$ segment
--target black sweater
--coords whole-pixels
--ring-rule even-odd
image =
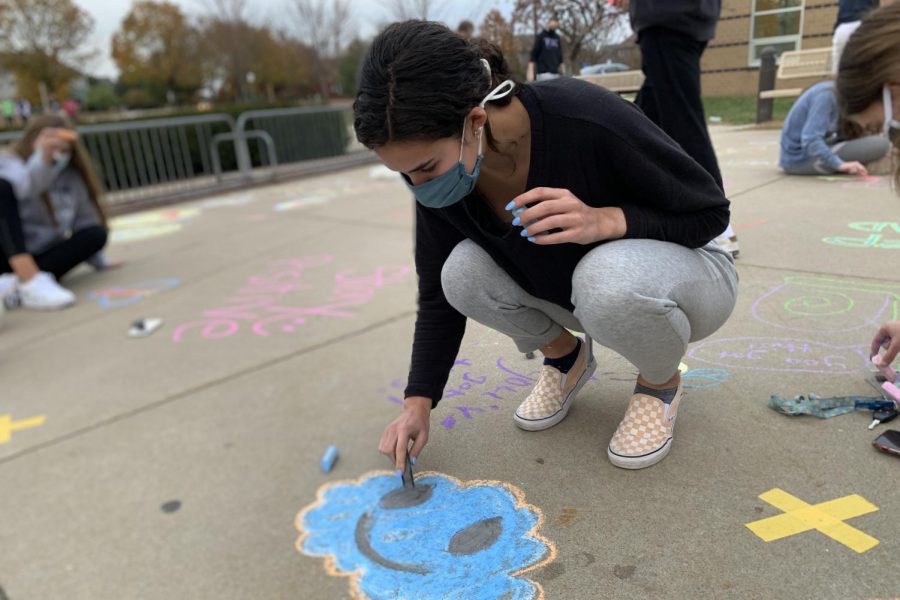
[[[670,241],[692,248],[701,247],[723,231],[729,222],[729,203],[712,177],[633,104],[598,86],[568,77],[519,87],[517,93],[531,120],[531,156],[526,188],[545,187],[565,188],[592,207],[622,207],[628,228],[625,237]],[[596,244],[535,245],[519,235],[519,228],[509,228],[494,214],[477,190],[462,201],[441,210],[417,205],[415,260],[419,295],[411,364],[405,395],[430,397],[434,407],[439,401],[464,334],[466,318],[449,305],[442,290],[440,274],[443,265],[456,244],[468,237],[480,246],[528,293],[571,310],[571,280],[576,265]]]
[[[639,40],[643,30],[653,27],[660,27],[684,33],[699,41],[709,41],[714,37],[716,27],[721,11],[721,0],[631,0],[629,7],[630,20],[632,29],[637,33]]]

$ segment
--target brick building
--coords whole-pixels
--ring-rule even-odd
[[[705,96],[753,95],[757,91],[759,60],[759,52],[768,45],[779,51],[817,48],[831,45],[832,32],[837,13],[838,2],[822,0],[722,0],[722,11],[715,38],[711,41],[702,59],[702,88]],[[791,87],[806,87],[817,80],[791,82]]]

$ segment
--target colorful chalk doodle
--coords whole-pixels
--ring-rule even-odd
[[[406,491],[395,474],[384,472],[370,472],[355,480],[330,483],[318,489],[317,500],[298,514],[295,524],[300,533],[296,548],[305,555],[325,558],[325,568],[329,575],[351,577],[350,594],[357,599],[415,598],[419,600],[490,598],[517,600],[540,599],[544,597],[543,587],[522,575],[555,561],[557,552],[554,544],[539,534],[544,518],[540,509],[525,502],[523,493],[513,485],[497,481],[462,481],[437,472],[423,472],[417,476],[415,488]]]
[[[240,194],[235,196],[228,196],[220,198],[215,198],[203,201],[200,205],[201,208],[206,209],[212,209],[224,207],[230,207],[247,205],[255,200],[251,194]]]
[[[178,344],[189,333],[198,332],[200,339],[215,340],[232,337],[246,325],[254,335],[268,338],[273,332],[291,333],[314,318],[352,318],[356,314],[348,308],[364,305],[372,300],[377,290],[387,285],[400,283],[407,280],[412,269],[405,265],[384,265],[375,267],[370,274],[355,275],[353,269],[340,271],[334,275],[330,295],[324,300],[319,300],[308,306],[293,304],[299,292],[309,291],[312,286],[303,280],[305,271],[332,264],[332,257],[326,255],[275,260],[268,264],[266,273],[249,277],[245,284],[224,300],[224,306],[205,310],[200,319],[182,324],[174,329],[171,339]]]
[[[478,368],[469,358],[461,357],[456,359],[442,397],[441,409],[446,414],[439,422],[446,432],[456,430],[461,423],[471,422],[495,413],[508,416],[515,404],[502,404],[508,401],[519,402],[532,389],[538,380],[541,363],[536,361],[531,369],[520,369],[511,365],[511,361],[503,357],[498,358],[489,366]],[[686,389],[702,389],[720,386],[731,376],[728,370],[719,368],[700,368],[690,369],[683,363],[679,366]],[[605,371],[598,371],[591,377],[591,381],[608,381],[634,383],[638,374],[636,368],[619,356],[619,364],[607,364]],[[406,381],[400,377],[392,379],[389,384],[376,390],[383,399],[393,404],[402,405]],[[590,395],[590,390],[584,390],[582,396]]]
[[[779,329],[809,332],[842,332],[858,330],[876,330],[880,323],[900,317],[900,286],[882,282],[857,281],[827,276],[786,276],[783,282],[764,294],[753,303],[751,311],[756,320]]]
[[[886,185],[881,177],[872,175],[863,177],[856,176],[827,175],[823,176],[818,176],[817,179],[821,181],[832,182],[839,182],[841,189],[856,190],[867,188],[873,188],[886,187]]]
[[[900,234],[900,223],[892,222],[864,221],[847,224],[849,228],[858,231],[869,234],[865,237],[837,236],[824,237],[822,241],[828,244],[850,248],[861,248],[900,249],[900,237],[888,237],[884,234]]]
[[[184,223],[196,217],[201,213],[201,209],[197,207],[189,207],[145,212],[124,216],[116,217],[110,220],[111,241],[115,243],[122,243],[133,242],[168,235],[180,231]]]
[[[739,338],[719,338],[706,340],[698,343],[689,350],[687,356],[694,360],[719,367],[774,372],[816,373],[830,375],[854,374],[867,367],[866,348],[862,345],[839,346],[810,340],[787,339],[764,337],[741,337]]]
[[[114,308],[119,308],[137,303],[147,297],[166,290],[172,289],[180,285],[181,279],[177,277],[170,277],[161,279],[141,282],[126,286],[112,286],[91,291],[88,296],[90,300],[96,301],[99,306],[105,309]]]
[[[682,375],[683,388],[688,389],[703,389],[717,387],[721,385],[731,376],[729,370],[718,368],[697,368],[689,370]]]

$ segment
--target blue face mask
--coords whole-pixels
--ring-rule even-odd
[[[479,129],[479,140],[478,153],[473,171],[468,174],[463,159],[464,140],[461,141],[459,162],[444,173],[437,177],[419,185],[412,185],[406,177],[402,178],[407,186],[421,204],[431,208],[444,208],[459,202],[473,191],[480,172],[480,167],[484,157],[482,151],[482,133]],[[515,87],[513,80],[506,80],[490,92],[479,105],[482,109],[488,101],[507,96]],[[464,122],[463,139],[465,135],[465,124]]]

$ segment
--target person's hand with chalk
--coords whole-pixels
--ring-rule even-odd
[[[592,207],[587,205],[567,189],[540,187],[529,190],[517,197],[504,208],[517,214],[512,225],[523,227],[521,235],[533,243],[541,245],[568,243],[588,244],[603,241],[624,238],[627,228],[623,210],[618,207]],[[522,207],[527,207],[521,212],[515,212]]]
[[[893,321],[888,321],[879,328],[872,341],[870,351],[870,357],[879,368],[885,368],[890,367],[900,351],[900,321],[895,320]],[[885,350],[881,356],[878,356],[881,349]],[[878,363],[873,359],[878,358]]]
[[[427,443],[430,424],[430,414],[432,407],[432,399],[416,396],[405,398],[402,412],[383,432],[379,446],[379,451],[387,456],[395,463],[395,467],[399,475],[404,469],[406,456],[408,451],[412,463],[415,464],[419,454]],[[410,440],[414,442],[412,448],[408,448]]]

